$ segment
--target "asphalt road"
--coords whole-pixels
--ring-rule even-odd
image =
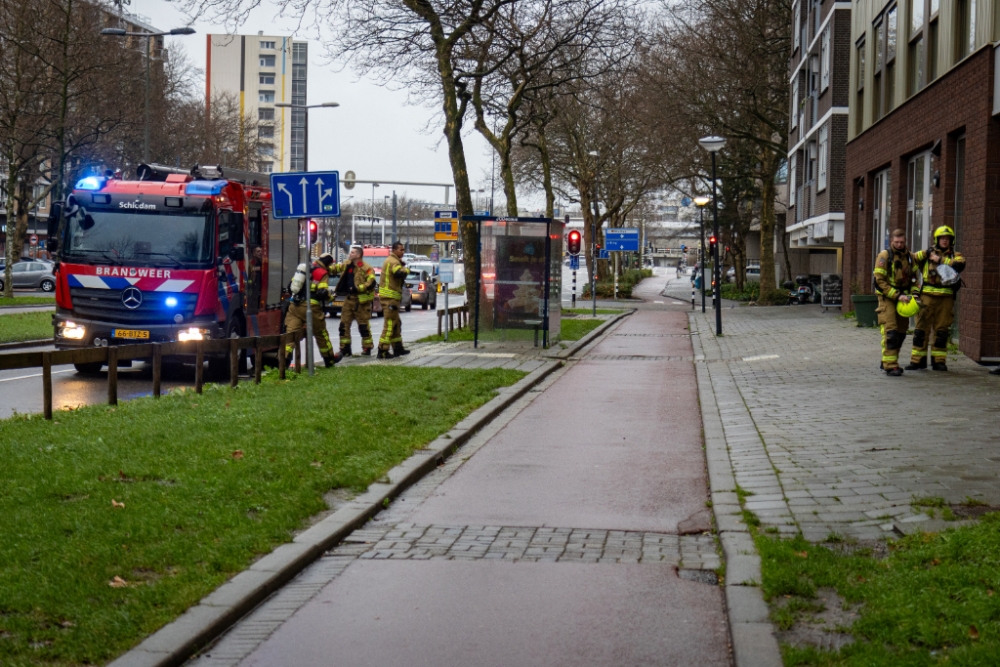
[[[72,365],[53,366],[53,406],[55,410],[107,401],[107,370],[95,376],[84,376],[76,372]],[[37,413],[43,411],[41,369],[24,369],[11,371],[0,371],[0,420],[16,413]],[[151,366],[143,362],[136,362],[132,368],[118,368],[118,399],[125,400],[151,394]],[[401,313],[404,342],[412,342],[420,338],[437,333],[437,317],[435,311],[418,309]],[[194,366],[165,367],[162,382],[163,390],[179,386],[192,386],[194,382]],[[334,318],[325,320],[332,341],[337,348],[339,319]],[[384,319],[374,317],[371,322],[373,336],[376,340],[381,333]],[[352,348],[358,354],[361,349],[361,341],[355,325],[352,329]],[[449,306],[458,305],[464,301],[463,297],[450,295]],[[322,364],[318,350],[314,348],[316,361]],[[31,348],[35,350],[54,349],[50,348]]]

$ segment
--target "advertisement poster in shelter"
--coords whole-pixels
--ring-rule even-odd
[[[543,315],[545,306],[544,294],[546,262],[544,237],[501,236],[496,238],[497,248],[497,275],[494,305],[496,326],[508,328],[533,328]]]

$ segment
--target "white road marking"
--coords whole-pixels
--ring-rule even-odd
[[[0,382],[5,382],[26,379],[37,377],[41,377],[42,373],[35,374],[8,378],[0,379]],[[51,372],[52,375],[65,373],[76,372],[75,369],[66,369],[68,370],[54,371]]]
[[[776,354],[770,355],[763,355],[747,357],[743,357],[741,360],[745,362],[750,361],[755,361],[773,359],[779,358],[781,356]]]

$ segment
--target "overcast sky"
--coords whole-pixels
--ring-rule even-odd
[[[309,169],[354,171],[359,180],[453,183],[445,142],[439,125],[426,129],[434,114],[433,109],[406,105],[406,92],[390,90],[347,70],[339,73],[322,62],[323,50],[310,34],[300,33],[295,38],[309,40],[308,103],[336,101],[342,106],[335,109],[317,109],[310,112]],[[186,37],[167,37],[170,49],[182,44],[193,64],[204,70],[206,58],[205,33],[230,33],[226,26],[204,18],[191,21],[176,5],[164,0],[134,0],[126,10],[148,18],[153,25],[163,31],[190,23],[198,34]],[[292,36],[297,22],[278,16],[278,10],[267,0],[262,0],[261,6],[250,12],[245,22],[237,29],[239,34],[255,35],[261,29],[265,35]],[[476,132],[465,139],[467,161],[473,188],[490,189],[491,157],[486,143]],[[444,189],[386,185],[375,189],[376,198],[392,194],[392,190],[421,200],[438,203],[443,201]],[[352,196],[370,201],[372,187],[359,185],[352,191],[342,190],[342,199]],[[449,200],[454,204],[454,191],[452,187]]]

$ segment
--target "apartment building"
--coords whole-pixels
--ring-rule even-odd
[[[1000,51],[993,45],[1000,37],[1000,17],[996,0],[857,0],[853,10],[847,156],[848,198],[845,226],[845,284],[855,293],[872,293],[871,273],[876,254],[887,247],[892,229],[905,229],[911,251],[931,246],[933,230],[944,224],[956,229],[958,247],[969,260],[963,278],[965,285],[958,297],[956,322],[960,349],[976,361],[1000,361],[1000,134],[998,84]],[[852,307],[845,299],[845,311]]]
[[[793,275],[841,273],[844,235],[845,171],[849,94],[851,27],[851,3],[833,0],[794,0],[792,7],[792,52],[790,60],[790,116],[788,166],[789,175],[787,213],[785,224],[789,258]]]
[[[207,35],[206,82],[206,98],[210,110],[213,93],[228,92],[239,96],[240,111],[260,120],[259,135],[261,141],[260,169],[265,172],[300,171],[308,170],[306,110],[276,107],[275,103],[307,104],[308,43],[286,37],[266,36],[261,32],[256,35]]]

